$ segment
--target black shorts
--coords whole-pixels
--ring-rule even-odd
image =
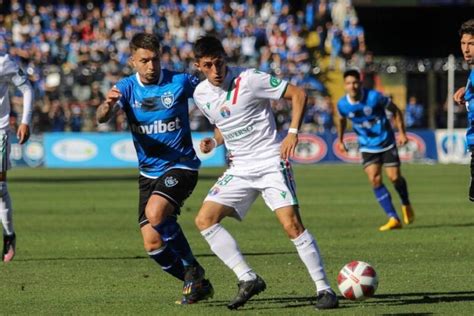
[[[196,186],[198,178],[198,172],[196,171],[184,169],[172,169],[163,174],[160,178],[153,179],[140,175],[139,180],[139,196],[138,219],[139,225],[141,227],[148,223],[145,213],[146,206],[149,199],[152,194],[156,194],[166,198],[169,202],[175,206],[175,211],[176,215],[179,215],[180,209],[184,202],[190,195]]]
[[[372,164],[378,164],[383,165],[387,167],[397,167],[401,164],[398,153],[398,150],[396,146],[383,152],[373,153],[366,152],[362,152],[362,163],[364,168]]]

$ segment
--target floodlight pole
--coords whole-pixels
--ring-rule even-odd
[[[454,79],[455,63],[455,59],[452,54],[448,56],[448,75],[447,111],[447,146],[448,162],[455,162],[454,151],[454,102],[453,98],[454,92]]]

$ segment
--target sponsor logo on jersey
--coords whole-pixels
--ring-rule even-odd
[[[282,80],[273,76],[271,76],[270,79],[270,85],[275,88],[276,87],[280,85],[282,81]]]
[[[166,92],[161,96],[161,100],[163,104],[166,108],[170,108],[173,105],[174,101],[175,98],[173,93],[169,91],[167,92]]]
[[[341,151],[338,144],[338,138],[335,139],[332,146],[334,154],[336,155],[336,157],[346,162],[357,163],[361,162],[361,154],[359,150],[359,147],[357,135],[354,133],[346,133],[344,136],[344,143],[347,149],[347,152]]]
[[[179,181],[174,177],[173,176],[170,176],[166,177],[164,181],[167,188],[168,187],[173,187],[178,184]]]
[[[291,158],[291,160],[298,163],[307,164],[315,163],[323,159],[327,154],[328,149],[326,144],[324,140],[320,137],[316,135],[310,134],[299,134],[298,137],[298,144],[296,148],[294,157]]]
[[[210,110],[210,106],[211,106],[210,102],[208,102],[204,105],[206,106],[208,110]]]
[[[213,187],[209,190],[208,195],[213,196],[217,195],[220,191],[221,190],[217,187]]]
[[[426,144],[424,140],[419,136],[413,133],[407,132],[408,143],[406,145],[402,146],[398,149],[398,155],[402,161],[412,161],[424,158],[426,153]],[[396,137],[398,138],[399,134],[397,132]]]
[[[251,134],[251,133],[254,129],[255,128],[251,125],[248,126],[234,131],[228,132],[222,132],[222,134],[225,140],[230,141],[241,139]]]
[[[367,106],[363,107],[363,113],[367,116],[371,115],[373,110],[372,109],[370,106]]]
[[[231,113],[229,108],[227,106],[223,106],[220,110],[220,113],[223,118],[227,118],[230,117]]]
[[[140,134],[157,134],[161,133],[172,132],[181,129],[181,120],[177,117],[169,121],[157,120],[151,124],[147,125],[141,125],[131,124],[131,128],[132,132]]]

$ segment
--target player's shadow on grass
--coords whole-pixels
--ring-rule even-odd
[[[19,258],[15,259],[15,261],[69,261],[92,260],[135,260],[139,259],[148,260],[149,256],[139,255],[138,256],[108,257],[63,257],[41,258],[27,258],[23,259]],[[296,253],[291,251],[286,252],[282,251],[280,252],[254,252],[244,253],[245,256],[260,256],[281,255],[293,255]],[[215,254],[204,253],[194,255],[199,258],[208,257],[215,258]]]
[[[466,227],[474,227],[474,222],[470,222],[472,223],[455,223],[451,224],[447,223],[443,224],[425,225],[418,225],[407,227],[407,229],[435,229],[443,227],[451,227],[455,228]]]
[[[387,305],[401,305],[424,304],[449,303],[456,302],[470,301],[474,301],[474,291],[457,291],[455,292],[431,292],[409,293],[387,294],[375,295],[375,300],[371,301],[372,303],[381,302]]]
[[[431,292],[409,293],[383,294],[374,296],[373,298],[366,301],[352,301],[344,299],[339,295],[340,303],[339,308],[356,308],[360,306],[364,307],[382,305],[387,306],[429,304],[450,303],[469,301],[474,301],[474,291],[460,291],[456,292]],[[252,299],[241,309],[250,310],[262,310],[288,308],[294,308],[310,306],[315,306],[315,296],[300,296],[294,297],[290,296],[282,297],[276,297],[264,298],[264,292],[261,296]],[[206,303],[210,306],[226,306],[229,301],[217,300],[213,300]],[[411,315],[430,315],[433,313],[417,313],[419,314],[407,313]],[[397,313],[395,314],[384,314],[387,315],[404,315]]]

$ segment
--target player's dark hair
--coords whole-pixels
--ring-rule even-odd
[[[208,35],[199,38],[195,43],[193,48],[195,59],[199,59],[203,57],[215,57],[226,56],[226,54],[222,44],[220,40],[213,36]]]
[[[355,77],[358,81],[359,80],[361,79],[360,72],[358,70],[354,69],[348,69],[350,70],[346,70],[343,74],[343,77],[344,79],[349,76]]]
[[[465,34],[467,34],[474,35],[474,19],[470,19],[462,24],[460,29],[459,30],[459,34],[461,37]]]
[[[144,49],[152,51],[156,53],[160,53],[160,42],[157,36],[153,34],[147,33],[136,33],[132,38],[129,44],[129,47],[132,54],[137,50],[141,48]]]

